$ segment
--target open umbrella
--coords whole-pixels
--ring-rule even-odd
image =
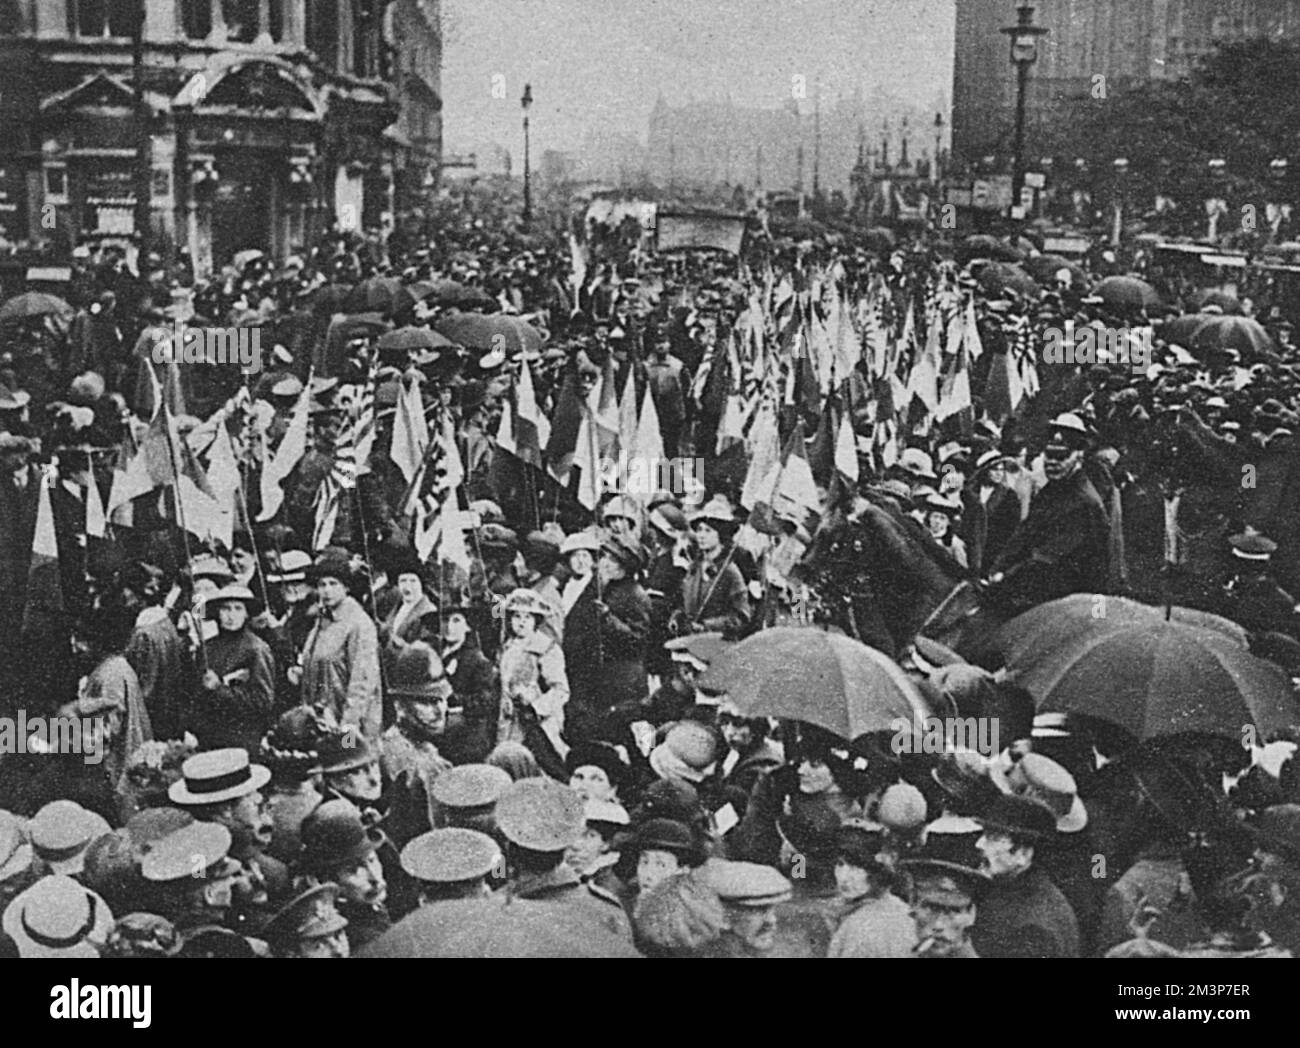
[[[814,724],[850,741],[870,732],[895,730],[900,717],[910,725],[929,712],[924,699],[905,672],[890,657],[849,637],[814,627],[790,627],[764,629],[724,651],[700,678],[700,687],[722,692],[747,715],[795,719]]]
[[[1241,740],[1244,727],[1253,725],[1260,739],[1297,721],[1300,709],[1287,676],[1275,665],[1251,654],[1235,636],[1194,613],[1190,619],[1202,625],[1166,620],[1160,610],[1119,598],[1080,594],[1044,604],[1002,626],[994,644],[1007,659],[1007,672],[1034,696],[1039,712],[1075,713],[1107,721],[1141,740],[1196,732]]]
[[[346,302],[352,290],[352,285],[333,283],[329,283],[321,286],[311,293],[309,298],[313,314],[319,317],[330,317],[337,313],[347,312]]]
[[[54,295],[41,292],[25,292],[10,299],[0,306],[0,320],[20,320],[36,318],[49,315],[57,316],[65,319],[71,317],[75,311],[66,301]]]
[[[995,237],[985,234],[976,234],[966,238],[959,246],[957,252],[958,262],[965,263],[976,258],[985,258],[1005,262],[1019,262],[1025,258],[1025,252]]]
[[[407,288],[397,278],[389,277],[371,277],[357,285],[349,294],[344,301],[345,308],[354,312],[377,312],[390,317],[414,305],[415,299]]]
[[[1038,299],[1041,294],[1039,286],[1027,272],[1018,266],[1002,262],[991,262],[982,266],[976,279],[987,295],[995,296],[1009,290],[1029,299]]]
[[[542,899],[508,900],[500,895],[487,898],[446,901],[416,909],[360,952],[358,957],[483,958],[582,958],[603,959],[639,957],[631,942],[606,929],[587,911]]]
[[[499,349],[511,356],[539,353],[545,341],[544,333],[520,318],[506,315],[488,315],[473,313],[454,313],[439,319],[434,328],[456,344],[484,352],[489,352]]]
[[[1109,308],[1134,310],[1150,308],[1160,305],[1161,300],[1158,294],[1150,284],[1136,277],[1124,276],[1105,277],[1092,293],[1101,299]]]
[[[1211,318],[1210,314],[1191,313],[1174,317],[1162,323],[1158,329],[1160,337],[1167,342],[1185,347],[1190,346],[1193,337],[1201,325]]]
[[[1276,356],[1276,346],[1271,336],[1254,318],[1242,316],[1206,315],[1193,334],[1190,348],[1197,350],[1218,349],[1233,349],[1250,358]]]
[[[455,345],[448,338],[429,328],[409,326],[382,334],[377,343],[377,348],[382,351],[408,351],[435,350]]]

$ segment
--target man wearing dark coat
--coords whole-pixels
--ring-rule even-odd
[[[1110,582],[1110,523],[1103,500],[1082,467],[1087,439],[1086,429],[1077,416],[1065,415],[1056,420],[1044,452],[1048,483],[1032,500],[1028,515],[1015,532],[995,564],[988,592],[989,600],[1014,614],[1073,593],[1106,593]]]
[[[972,943],[979,957],[1059,958],[1079,956],[1080,946],[1077,919],[1064,895],[1035,863],[1035,849],[1050,842],[1056,832],[1056,815],[1043,803],[1024,797],[1008,795],[999,798],[980,822],[984,830],[976,845],[983,856],[985,870],[994,880],[981,902],[972,932]]]
[[[28,461],[33,449],[31,441],[24,437],[6,433],[0,435],[0,635],[13,638],[19,636],[22,625],[28,576],[39,497],[40,471]]]

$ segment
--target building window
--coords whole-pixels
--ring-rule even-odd
[[[190,39],[205,39],[210,35],[212,28],[212,11],[211,0],[182,0],[182,25],[185,36]]]
[[[251,43],[255,40],[259,32],[258,16],[259,0],[221,0],[223,14],[227,32],[227,39],[233,42]]]
[[[0,36],[11,36],[16,35],[23,29],[23,19],[18,0],[0,0]]]
[[[50,166],[45,168],[45,188],[44,197],[46,203],[61,204],[68,204],[67,172],[64,166]]]
[[[284,14],[281,0],[269,0],[268,26],[269,34],[274,42],[279,43],[283,41],[284,29]]]
[[[339,21],[337,0],[316,0],[306,5],[306,38],[308,49],[315,54],[324,66],[333,71],[337,71],[338,61]]]
[[[134,28],[139,9],[135,0],[68,0],[67,12],[69,33],[73,36],[97,38],[110,37],[129,38],[134,35]]]

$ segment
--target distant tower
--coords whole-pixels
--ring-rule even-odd
[[[909,158],[908,123],[908,119],[905,115],[902,122],[901,137],[901,145],[900,168],[904,170],[908,169],[910,165]]]
[[[795,188],[797,193],[802,197],[804,186],[804,162],[805,158],[804,147],[801,140],[797,147],[796,158],[796,184]]]
[[[756,145],[755,162],[756,180],[755,178],[756,189],[761,190],[763,183],[763,151],[761,143]]]
[[[812,191],[814,199],[820,195],[821,128],[820,93],[820,84],[818,83],[816,88],[814,122],[814,149]]]
[[[888,171],[890,162],[889,159],[889,122],[887,117],[882,128],[881,149],[880,155],[882,169]]]

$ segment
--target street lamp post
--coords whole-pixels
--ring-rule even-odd
[[[146,0],[139,0],[132,12],[132,70],[137,152],[134,174],[135,199],[134,222],[138,246],[137,271],[143,278],[151,245],[150,231],[151,177],[151,134],[149,124],[149,113],[144,84],[144,47],[146,16]]]
[[[1030,70],[1038,57],[1038,38],[1049,33],[1048,29],[1033,24],[1035,7],[1026,0],[1022,0],[1017,9],[1017,24],[1003,28],[999,31],[1009,37],[1011,46],[1011,61],[1017,68],[1017,92],[1015,122],[1014,161],[1012,195],[1012,207],[1020,205],[1025,173],[1025,132],[1026,98]]]
[[[530,130],[529,111],[533,102],[533,98],[530,84],[526,84],[521,101],[523,114],[524,152],[524,191],[523,220],[525,224],[531,222],[532,207],[531,184],[530,147]]]
[[[1128,175],[1130,168],[1130,161],[1123,156],[1112,161],[1116,180],[1115,186],[1114,213],[1114,220],[1112,232],[1112,246],[1120,247],[1128,201]]]
[[[942,174],[941,165],[943,132],[945,124],[942,113],[936,113],[934,122],[935,134],[935,148],[933,164],[933,182],[936,187],[941,184]]]

